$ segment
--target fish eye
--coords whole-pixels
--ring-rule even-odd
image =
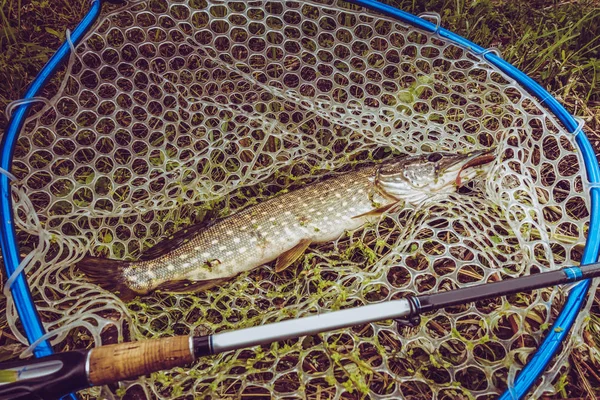
[[[430,162],[436,162],[442,159],[442,155],[439,153],[432,153],[428,155],[427,160]]]

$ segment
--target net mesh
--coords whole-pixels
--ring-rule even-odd
[[[16,213],[22,250],[36,253],[26,270],[38,309],[48,330],[57,332],[52,342],[62,349],[181,334],[218,332],[416,294],[446,290],[554,268],[579,262],[588,227],[589,201],[573,136],[529,94],[479,56],[439,37],[343,2],[226,2],[150,0],[112,9],[77,48],[56,96],[25,123],[14,158]],[[505,389],[547,332],[565,293],[552,288],[500,299],[454,307],[423,316],[420,326],[398,328],[391,320],[201,359],[193,367],[158,373],[103,390],[102,396],[169,398],[268,396],[276,398],[421,398],[494,397]],[[114,295],[86,282],[72,265],[87,252],[104,257],[134,259],[159,240],[188,225],[228,215],[278,193],[345,170],[362,161],[387,159],[394,152],[464,151],[497,147],[499,156],[485,182],[433,204],[388,215],[333,242],[312,246],[299,264],[277,275],[270,265],[245,273],[214,289],[190,295],[156,293],[125,304]],[[575,339],[571,339],[534,393],[549,391]],[[13,305],[9,304],[6,318],[14,334],[24,341]],[[87,393],[96,398],[102,389],[92,388]]]

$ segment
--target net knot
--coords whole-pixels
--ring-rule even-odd
[[[418,15],[421,19],[429,19],[434,21],[436,25],[436,27],[433,33],[438,35],[441,24],[441,15],[435,12],[425,12]]]
[[[17,107],[21,105],[26,104],[38,102],[42,102],[46,105],[50,104],[49,100],[43,97],[36,96],[36,97],[27,98],[25,99],[21,99],[10,102],[7,106],[5,110],[5,115],[8,121],[9,120],[10,120],[13,113],[13,110]]]
[[[568,134],[570,135],[566,136],[576,149],[578,147],[577,140],[578,135],[583,133],[583,128],[585,124],[585,122],[582,118],[578,117],[573,117],[575,121],[577,124],[576,128],[571,132],[567,130]]]
[[[502,58],[500,50],[496,47],[491,47],[486,49],[485,49],[481,52],[478,55],[483,58],[485,58],[485,55],[491,53],[495,55],[499,58]]]
[[[596,181],[592,181],[592,182],[586,180],[587,191],[591,194],[594,189],[597,193],[600,189],[600,182]]]
[[[10,182],[14,182],[18,181],[18,178],[9,171],[1,167],[0,168],[0,174],[4,175],[8,178]]]
[[[74,44],[71,38],[71,33],[70,29],[66,29],[65,33],[67,42],[73,55],[77,54],[76,53]]]
[[[577,123],[577,126],[573,132],[568,132],[575,138],[580,134],[583,132],[583,128],[585,125],[585,121],[583,118],[579,117],[574,117],[574,119]]]

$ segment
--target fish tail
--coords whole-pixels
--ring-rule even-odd
[[[85,274],[86,280],[99,286],[106,290],[117,294],[122,300],[131,300],[141,294],[128,287],[125,283],[124,271],[133,263],[129,261],[99,258],[90,256],[85,256],[82,260],[77,263],[77,268]]]

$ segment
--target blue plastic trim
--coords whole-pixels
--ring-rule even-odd
[[[15,233],[13,207],[9,178],[3,173],[0,177],[0,243],[6,275],[10,276],[17,268],[21,261]],[[11,289],[13,299],[29,343],[33,343],[44,334],[44,328],[41,322],[24,275],[22,272],[15,281]],[[21,105],[14,110],[7,129],[0,143],[0,167],[10,172],[15,145],[28,112],[31,107],[31,103]],[[63,43],[57,51],[47,63],[27,90],[24,99],[28,99],[37,95],[56,70],[62,61],[66,59],[70,52],[70,47],[68,43]],[[100,14],[101,4],[100,0],[94,0],[91,5],[91,9],[71,34],[71,38],[74,43],[78,43]],[[53,351],[48,341],[42,341],[34,350],[34,356],[39,357],[50,355]],[[77,399],[72,393],[68,398]]]
[[[567,267],[569,268],[564,268],[563,271],[569,281],[573,282],[578,280],[582,278],[583,275],[581,269],[578,267]]]
[[[518,69],[495,54],[450,31],[418,17],[375,0],[348,0],[348,1],[399,20],[431,33],[435,33],[441,37],[447,39],[460,46],[481,55],[491,64],[513,79],[533,95],[554,114],[565,126],[568,132],[575,133],[578,127],[577,121],[555,98],[536,82]],[[590,280],[584,280],[572,289],[564,306],[553,327],[528,364],[521,370],[514,383],[499,399],[521,399],[529,390],[533,384],[543,372],[551,359],[556,353],[562,341],[568,334],[585,300],[590,284]],[[596,228],[600,225],[600,210],[598,206],[600,199],[600,193],[597,187],[593,187],[590,191],[591,204],[590,226],[587,239],[582,258],[582,265],[597,262],[600,244],[600,230]],[[583,157],[588,180],[592,183],[600,183],[600,169],[596,157],[589,141],[585,134],[576,134],[576,141]]]

